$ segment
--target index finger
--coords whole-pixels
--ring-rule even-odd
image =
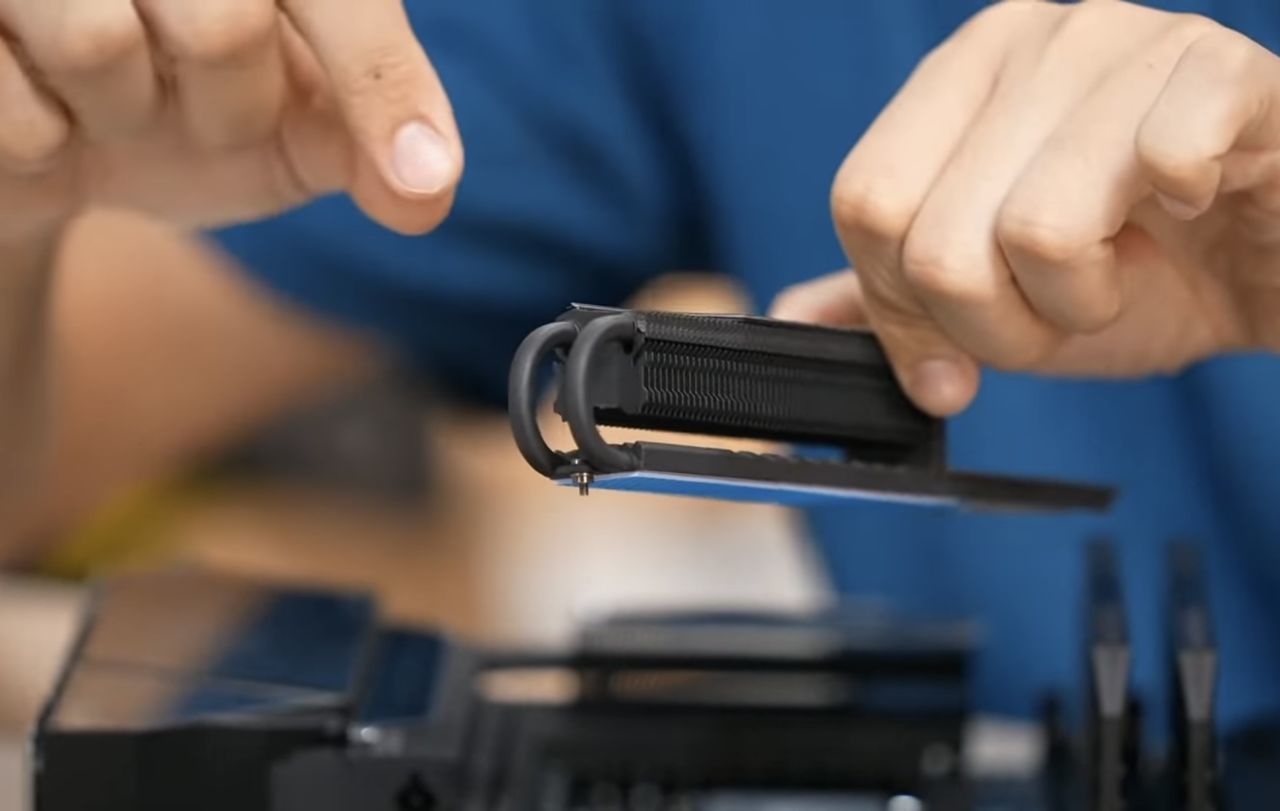
[[[448,96],[417,37],[400,0],[364,0],[356,5],[346,0],[281,0],[283,9],[316,55],[327,76],[332,93],[358,151],[351,193],[368,213],[397,230],[416,232],[429,230],[445,215],[461,173],[464,153]]]
[[[1011,23],[1016,15],[1044,13],[1040,8],[1003,4],[981,13],[921,63],[904,87],[865,134],[840,169],[832,193],[833,214],[844,250],[858,271],[865,293],[869,320],[882,341],[905,391],[926,411],[945,416],[964,408],[977,392],[978,374],[975,360],[947,336],[921,303],[902,271],[903,245],[931,189],[953,158],[976,119],[989,103],[1007,46]],[[1047,31],[1052,20],[1046,14],[1043,25]]]

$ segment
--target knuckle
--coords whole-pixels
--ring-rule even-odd
[[[1053,32],[1055,39],[1077,42],[1096,39],[1100,36],[1113,36],[1116,29],[1159,32],[1173,15],[1168,12],[1150,8],[1144,4],[1115,2],[1086,2],[1058,6],[1063,11]]]
[[[388,45],[374,48],[365,52],[360,59],[344,64],[334,71],[333,78],[341,96],[358,99],[368,97],[378,98],[379,103],[393,102],[412,103],[419,91],[415,83],[420,67],[414,55],[396,47]]]
[[[902,256],[901,272],[909,286],[927,299],[939,299],[961,305],[980,305],[992,303],[994,292],[974,270],[979,264],[966,258],[973,252],[950,247],[945,241],[908,237]]]
[[[1085,2],[1071,5],[1060,19],[1054,34],[1059,38],[1072,37],[1081,34],[1091,34],[1096,32],[1097,26],[1109,22],[1113,17],[1114,7],[1109,3],[1095,3]]]
[[[220,62],[234,59],[269,42],[276,32],[277,14],[273,5],[262,3],[242,4],[198,3],[191,6],[192,13],[170,35],[177,57],[206,62]]]
[[[1110,291],[1096,290],[1084,290],[1058,299],[1041,297],[1033,298],[1031,303],[1037,314],[1049,324],[1068,334],[1087,335],[1101,331],[1117,321],[1121,311],[1121,298]]]
[[[883,326],[921,324],[931,323],[924,310],[922,303],[902,277],[877,274],[867,274],[860,271],[860,277],[863,294],[863,304],[870,322],[876,325],[877,330]]]
[[[66,119],[53,110],[40,103],[13,103],[0,115],[0,150],[10,167],[23,171],[38,171],[49,167],[67,143],[71,130]]]
[[[51,71],[60,73],[81,74],[108,68],[146,48],[147,44],[146,32],[138,18],[130,13],[116,15],[86,22],[73,22],[51,37],[43,50],[43,60]]]
[[[833,219],[839,228],[847,233],[880,241],[900,241],[907,233],[915,214],[914,209],[897,201],[884,184],[877,182],[838,181],[833,188],[831,195],[831,206]]]
[[[44,127],[34,131],[24,127],[14,128],[6,127],[0,130],[0,154],[4,155],[6,164],[20,170],[38,170],[48,167],[54,160],[65,145],[67,137],[66,128]]]
[[[1183,138],[1172,137],[1166,115],[1159,118],[1149,117],[1139,128],[1135,141],[1135,152],[1138,163],[1146,172],[1160,179],[1163,185],[1181,189],[1186,193],[1193,194],[1200,192],[1207,182],[1213,182],[1214,163]]]
[[[1244,82],[1256,72],[1258,63],[1256,46],[1247,38],[1216,23],[1211,22],[1188,45],[1183,58],[1183,63],[1186,67],[1203,74],[1227,90],[1246,86]]]
[[[974,15],[966,25],[972,30],[994,30],[1003,31],[1022,24],[1033,14],[1038,15],[1051,8],[1045,4],[1037,3],[1015,2],[1005,1],[992,3]]]
[[[1168,29],[1168,37],[1175,45],[1179,44],[1188,49],[1203,38],[1214,34],[1221,29],[1220,24],[1205,15],[1193,13],[1179,13],[1174,16],[1174,20]]]
[[[1003,2],[997,2],[987,6],[976,13],[966,21],[956,34],[963,36],[979,36],[1004,32],[1010,25],[1012,16],[1017,12],[1015,3]]]
[[[1179,140],[1169,138],[1162,122],[1149,119],[1139,128],[1135,142],[1135,150],[1138,161],[1143,167],[1159,176],[1180,186],[1193,186],[1199,178],[1201,161],[1196,155],[1188,153]]]
[[[1118,295],[1102,295],[1091,300],[1076,313],[1074,320],[1067,325],[1080,334],[1092,334],[1100,332],[1115,323],[1121,315],[1123,304]]]
[[[1185,189],[1188,194],[1207,194],[1217,183],[1217,154],[1213,145],[1234,140],[1239,122],[1257,119],[1267,104],[1267,95],[1253,91],[1258,85],[1261,49],[1253,41],[1210,20],[1177,23],[1184,28],[1178,39],[1181,53],[1167,86],[1174,89],[1174,99],[1180,101],[1187,88],[1202,96],[1208,87],[1215,91],[1213,103],[1205,105],[1207,114],[1192,127],[1187,126],[1184,103],[1164,103],[1163,97],[1141,123],[1135,139],[1135,152],[1142,166],[1168,183]],[[1196,137],[1185,137],[1189,129]]]
[[[1018,206],[1009,206],[1002,211],[998,219],[996,229],[998,242],[1006,249],[1053,265],[1064,264],[1077,257],[1087,244],[1085,240],[1055,218],[1041,212],[1034,212]]]

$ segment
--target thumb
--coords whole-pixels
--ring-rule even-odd
[[[392,229],[406,233],[422,233],[433,229],[448,213],[463,166],[463,149],[448,98],[425,52],[417,40],[400,0],[365,0],[355,5],[346,0],[284,0],[285,11],[322,66],[355,148],[350,194],[367,214]]]
[[[955,345],[923,311],[910,302],[891,296],[879,295],[875,286],[867,286],[865,304],[872,327],[881,341],[903,389],[922,410],[939,417],[951,416],[967,408],[978,392],[980,372],[974,359]]]
[[[883,345],[902,387],[920,408],[936,416],[949,416],[965,408],[977,393],[980,372],[975,362],[943,336],[927,317],[903,298],[893,295],[878,295],[873,277],[867,286],[856,272],[844,270],[793,286],[781,292],[770,307],[770,315],[775,318],[839,328],[872,327]]]
[[[852,270],[846,269],[791,286],[780,293],[772,303],[769,313],[771,317],[782,320],[815,324],[829,327],[854,329],[868,326],[863,293],[859,278]]]

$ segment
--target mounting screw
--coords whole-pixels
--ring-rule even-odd
[[[370,746],[375,746],[382,741],[382,737],[381,730],[374,726],[364,726],[355,730],[351,735],[352,739],[358,743]]]
[[[580,496],[585,496],[589,495],[591,485],[594,479],[593,474],[588,471],[577,471],[572,476],[572,481],[577,485]]]

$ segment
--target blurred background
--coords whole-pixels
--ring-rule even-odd
[[[391,619],[441,627],[477,640],[555,645],[586,616],[620,609],[657,607],[810,609],[828,602],[827,583],[787,512],[776,508],[604,492],[583,498],[538,476],[518,457],[504,414],[469,410],[438,398],[429,388],[390,372],[336,391],[318,391],[303,408],[272,415],[260,426],[246,419],[244,433],[225,447],[213,442],[172,457],[162,474],[139,474],[132,458],[147,454],[148,434],[123,435],[108,403],[94,404],[104,414],[59,481],[45,481],[16,530],[38,537],[47,554],[0,573],[0,811],[19,807],[23,788],[23,737],[53,682],[95,576],[168,567],[193,567],[265,580],[359,590],[376,594]],[[106,211],[79,224],[68,249],[92,254],[94,278],[61,277],[67,303],[104,320],[152,281],[131,264],[123,230],[152,227]],[[741,312],[746,304],[724,280],[691,273],[671,275],[643,292],[633,305],[708,312]],[[121,338],[119,361],[144,370],[171,347]],[[158,405],[176,396],[161,380],[155,393],[121,392],[132,408]],[[552,446],[572,446],[567,433],[547,408],[543,425]],[[125,321],[165,318],[161,295],[150,314],[132,312]]]

